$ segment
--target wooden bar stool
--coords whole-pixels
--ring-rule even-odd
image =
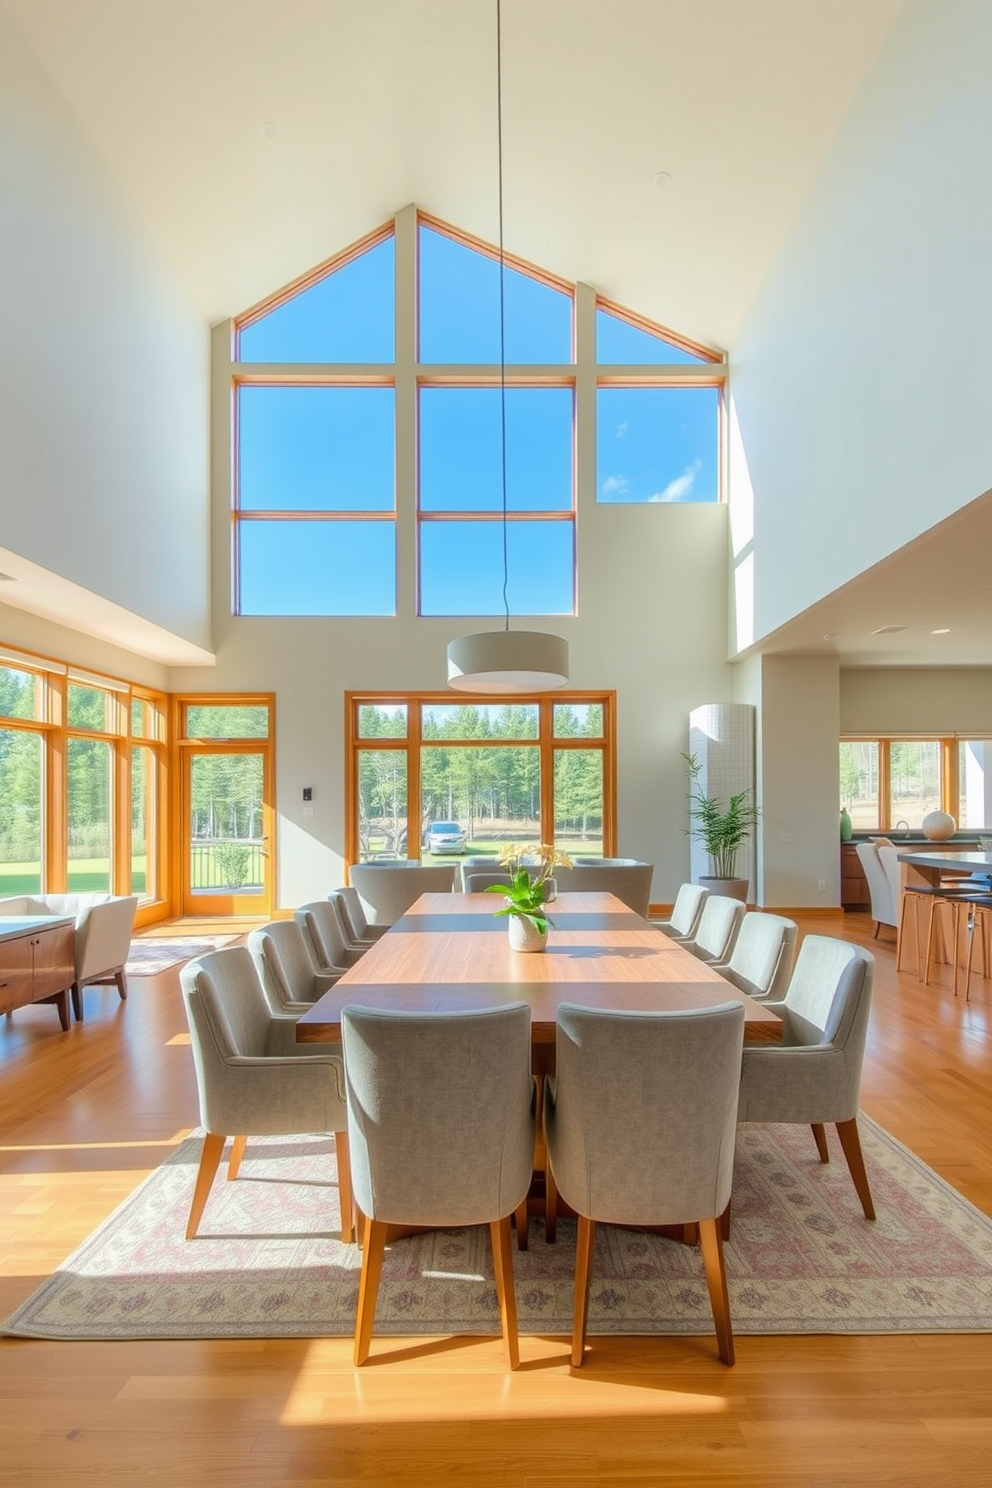
[[[992,895],[975,895],[967,897],[971,908],[971,918],[965,982],[965,1002],[970,999],[970,984],[973,970],[975,945],[980,933],[982,944],[982,975],[988,980],[992,973]]]
[[[950,956],[953,969],[953,993],[957,998],[961,965],[959,954],[962,908],[965,912],[966,939],[970,933],[968,962],[971,958],[971,945],[973,941],[972,920],[975,904],[980,901],[980,896],[967,893],[961,885],[946,885],[933,887],[923,977],[924,984],[929,985],[934,954],[936,935],[939,925],[937,911],[943,908],[951,909]]]

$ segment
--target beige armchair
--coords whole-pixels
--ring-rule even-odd
[[[682,941],[691,939],[695,933],[706,901],[709,896],[709,891],[706,887],[690,883],[680,885],[669,920],[652,921],[653,926],[671,938]]]
[[[798,934],[798,928],[795,922],[785,917],[762,911],[753,911],[745,913],[729,960],[715,964],[714,968],[739,989],[751,996],[777,1001],[785,997],[793,968]]]
[[[303,930],[308,940],[313,962],[318,972],[324,975],[339,977],[355,959],[349,957],[348,950],[341,932],[339,916],[333,903],[326,899],[299,906],[294,913],[294,919]]]
[[[729,1003],[693,1012],[605,1012],[565,1003],[558,1008],[557,1069],[545,1084],[544,1124],[549,1164],[546,1183],[552,1216],[558,1191],[578,1215],[571,1361],[576,1368],[583,1362],[596,1223],[648,1225],[697,1223],[721,1360],[734,1363],[734,1346],[719,1219],[730,1204],[744,1020],[743,1006]]]
[[[731,957],[739,930],[746,912],[746,903],[727,896],[717,895],[710,893],[704,905],[696,930],[692,938],[680,942],[699,959],[714,964],[726,961]]]
[[[74,979],[71,990],[72,1005],[77,1022],[83,1020],[82,989],[89,985],[116,985],[122,1001],[127,999],[125,967],[128,958],[138,897],[96,893],[60,893],[16,896],[0,899],[0,914],[18,915],[72,915],[74,919]]]
[[[228,1165],[228,1180],[236,1179],[248,1138],[325,1131],[335,1133],[341,1218],[341,1240],[353,1240],[353,1209],[350,1184],[343,1072],[339,1056],[296,1051],[294,1016],[272,1014],[250,953],[244,946],[217,950],[186,963],[179,975],[190,1031],[204,1140],[186,1231],[188,1241],[196,1236],[228,1135],[234,1138]]]
[[[572,868],[555,869],[559,892],[607,892],[612,894],[643,918],[647,919],[654,865],[632,859],[574,860]]]

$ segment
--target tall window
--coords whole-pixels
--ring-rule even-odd
[[[615,851],[614,694],[570,694],[542,699],[465,699],[453,704],[450,694],[386,695],[348,694],[348,861],[385,860],[423,857],[433,862],[454,861],[465,853],[495,857],[506,842],[555,842],[563,850],[595,857]]]
[[[165,867],[162,860],[166,734],[164,696],[107,676],[85,673],[55,660],[6,653],[0,661],[0,893],[93,890],[136,894],[145,905],[164,898]]]
[[[508,254],[504,258],[502,346],[499,252],[492,246],[411,210],[236,320],[233,376],[235,399],[234,481],[235,612],[245,615],[429,616],[564,615],[576,612],[577,517],[580,498],[610,503],[694,503],[719,500],[724,357]],[[415,554],[416,574],[398,569],[398,555]]]

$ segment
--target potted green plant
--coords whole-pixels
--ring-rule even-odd
[[[553,924],[546,908],[549,899],[554,897],[552,872],[556,866],[572,867],[570,858],[549,844],[531,845],[507,844],[499,853],[499,863],[509,871],[510,884],[490,884],[484,892],[501,894],[506,900],[505,906],[495,911],[495,916],[508,916],[508,935],[511,949],[532,952],[543,951],[546,947],[548,927]],[[529,866],[525,858],[533,860]]]
[[[736,877],[738,851],[751,837],[761,812],[751,799],[751,791],[747,789],[731,794],[725,807],[718,798],[704,794],[699,781],[701,766],[695,754],[685,753],[681,756],[685,762],[690,784],[689,808],[690,820],[689,834],[701,841],[710,859],[711,876],[700,876],[699,882],[717,893],[746,900],[749,880]]]

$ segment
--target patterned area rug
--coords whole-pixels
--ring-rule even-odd
[[[3,1324],[2,1332],[23,1337],[96,1340],[346,1336],[354,1327],[360,1252],[337,1239],[337,1194],[333,1142],[325,1137],[252,1140],[237,1182],[227,1183],[221,1167],[196,1241],[183,1240],[200,1140],[191,1137]],[[866,1223],[836,1143],[830,1165],[819,1164],[809,1129],[748,1125],[739,1128],[732,1235],[727,1260],[734,1328],[739,1334],[992,1332],[992,1223],[883,1130],[861,1117],[866,1160],[879,1218]],[[375,1326],[377,1335],[499,1333],[487,1228],[421,1234],[395,1243],[386,1253]],[[709,1333],[713,1325],[698,1250],[634,1231],[602,1226],[597,1233],[589,1332],[641,1334]],[[529,1250],[513,1253],[521,1332],[559,1335],[570,1333],[575,1223],[560,1221],[558,1244],[546,1245],[540,1220],[531,1219]]]
[[[145,937],[132,940],[125,969],[127,976],[148,976],[157,974],[172,966],[227,944],[237,937],[229,935],[204,935],[179,939]]]

